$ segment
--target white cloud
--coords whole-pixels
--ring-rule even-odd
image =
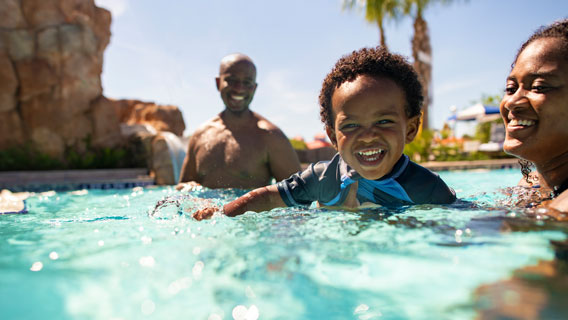
[[[123,14],[128,6],[128,1],[130,0],[95,0],[96,6],[104,8],[110,11],[113,17],[117,17]]]

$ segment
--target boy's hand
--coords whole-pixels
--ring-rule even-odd
[[[344,207],[351,208],[357,208],[361,205],[360,204],[357,198],[358,182],[358,180],[350,185],[350,189],[346,198],[342,206]]]
[[[208,219],[212,217],[215,212],[219,211],[219,209],[218,208],[210,207],[209,208],[205,208],[197,211],[192,214],[192,217],[197,220],[199,221],[204,219]]]
[[[179,191],[186,192],[192,191],[196,189],[197,188],[202,187],[200,184],[194,181],[189,181],[191,182],[180,183],[175,186],[175,189]]]

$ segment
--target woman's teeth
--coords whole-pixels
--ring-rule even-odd
[[[535,121],[531,120],[525,120],[511,119],[509,123],[510,126],[533,126],[535,123]]]

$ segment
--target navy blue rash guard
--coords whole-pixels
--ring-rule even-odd
[[[402,155],[395,165],[390,173],[380,179],[374,180],[369,180],[362,177],[337,154],[329,161],[324,161],[312,164],[304,171],[294,174],[289,178],[278,183],[277,187],[284,202],[289,206],[310,205],[314,200],[323,205],[334,206],[340,206],[345,200],[352,183],[358,181],[357,199],[360,203],[369,202],[389,207],[416,204],[451,204],[457,199],[454,190],[447,186],[437,174],[409,160],[406,155]]]

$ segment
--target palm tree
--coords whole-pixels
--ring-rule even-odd
[[[428,113],[428,109],[432,102],[431,90],[432,66],[432,49],[430,43],[428,25],[426,21],[422,16],[427,7],[435,3],[449,4],[455,1],[449,0],[404,0],[402,5],[404,14],[414,18],[414,34],[412,40],[412,54],[414,61],[414,67],[421,78],[424,89],[424,94],[425,100],[424,102],[422,128],[429,129]]]
[[[400,18],[402,9],[400,0],[343,0],[343,8],[352,9],[356,7],[365,7],[365,19],[371,23],[376,23],[379,29],[380,37],[379,42],[382,47],[387,48],[384,27],[384,21],[391,19],[396,21]]]

